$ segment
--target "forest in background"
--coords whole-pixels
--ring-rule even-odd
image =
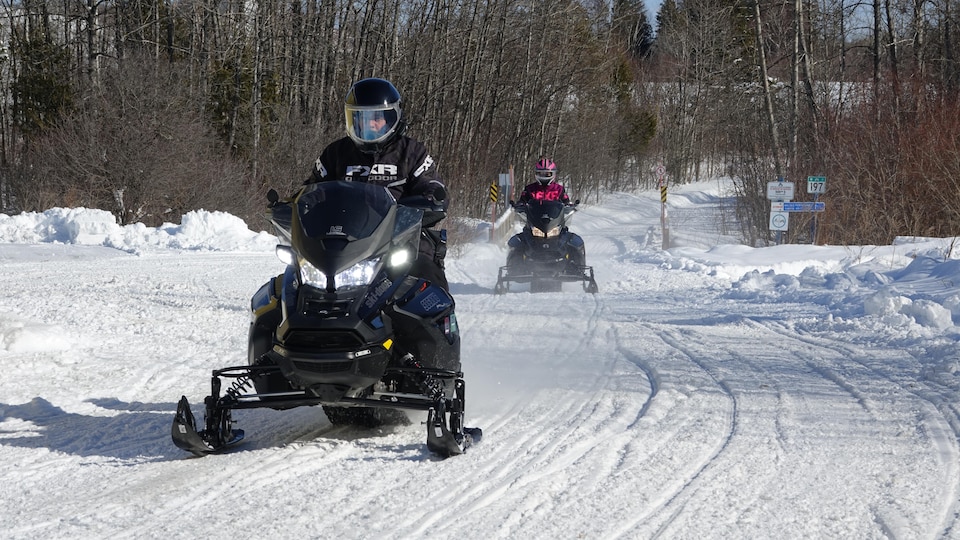
[[[812,239],[811,214],[793,213],[786,241],[838,244],[888,244],[897,235],[960,236],[960,0],[665,0],[652,21],[641,0],[367,0],[220,0],[3,0],[0,13],[0,212],[39,211],[58,206],[109,209],[121,224],[177,222],[183,213],[198,209],[227,211],[261,227],[267,188],[293,193],[326,143],[344,135],[342,100],[352,81],[371,76],[389,78],[401,92],[410,135],[427,144],[452,195],[451,217],[484,217],[490,214],[489,185],[513,166],[519,186],[532,180],[532,164],[541,154],[553,157],[571,196],[589,202],[607,191],[655,188],[661,163],[670,186],[726,175],[735,180],[738,231],[750,246],[771,243],[766,183],[782,178],[796,183],[797,200],[807,199],[806,177],[827,176],[826,205]]]

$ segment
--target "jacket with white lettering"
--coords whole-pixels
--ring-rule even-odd
[[[331,180],[347,180],[369,182],[387,187],[396,199],[407,196],[416,195],[430,196],[438,188],[446,189],[434,165],[434,160],[428,153],[425,146],[419,141],[410,137],[400,135],[378,154],[369,154],[360,151],[349,137],[344,137],[328,145],[316,161],[310,177],[304,182],[308,184]]]
[[[368,154],[360,151],[349,137],[344,137],[328,145],[316,161],[311,174],[304,184],[335,180],[349,180],[373,183],[387,187],[396,199],[414,195],[433,196],[436,189],[441,189],[446,197],[445,187],[434,165],[434,161],[422,143],[415,139],[401,135],[391,142],[379,154]],[[446,253],[446,232],[422,229],[419,247],[419,256],[410,271],[411,275],[422,277],[448,290],[443,261]]]
[[[533,182],[525,187],[519,198],[518,203],[525,204],[532,200],[560,201],[565,204],[570,204],[570,200],[562,185],[554,181],[544,186],[538,182]]]

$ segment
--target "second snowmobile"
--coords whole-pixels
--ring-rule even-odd
[[[592,267],[586,265],[585,246],[582,238],[569,230],[568,225],[579,203],[565,204],[560,201],[534,199],[525,204],[511,203],[514,211],[523,216],[525,221],[524,229],[508,240],[507,264],[499,269],[498,280],[494,288],[495,294],[501,294],[509,290],[510,282],[529,283],[530,292],[556,292],[561,290],[563,282],[581,282],[585,291],[592,293],[599,292]]]

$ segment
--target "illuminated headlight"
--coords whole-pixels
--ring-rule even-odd
[[[369,284],[378,272],[381,258],[365,260],[339,273],[333,278],[336,288],[363,286]],[[327,285],[327,279],[324,273],[304,259],[300,259],[299,264],[301,283],[321,289],[325,289]]]
[[[294,252],[290,246],[282,245],[276,245],[275,252],[279,260],[285,264],[291,265],[296,261],[296,256]]]
[[[538,237],[554,237],[559,236],[560,232],[560,227],[555,227],[550,230],[545,234],[538,228],[531,228],[533,236]]]
[[[392,268],[400,267],[411,263],[413,258],[409,249],[401,249],[390,254],[388,260],[388,266]]]

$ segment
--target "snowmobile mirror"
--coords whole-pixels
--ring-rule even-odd
[[[270,204],[269,206],[272,207],[278,202],[280,198],[278,193],[275,189],[271,188],[267,193],[267,198]]]
[[[574,206],[576,206],[580,204],[580,200],[578,199],[577,198],[574,202]]]

